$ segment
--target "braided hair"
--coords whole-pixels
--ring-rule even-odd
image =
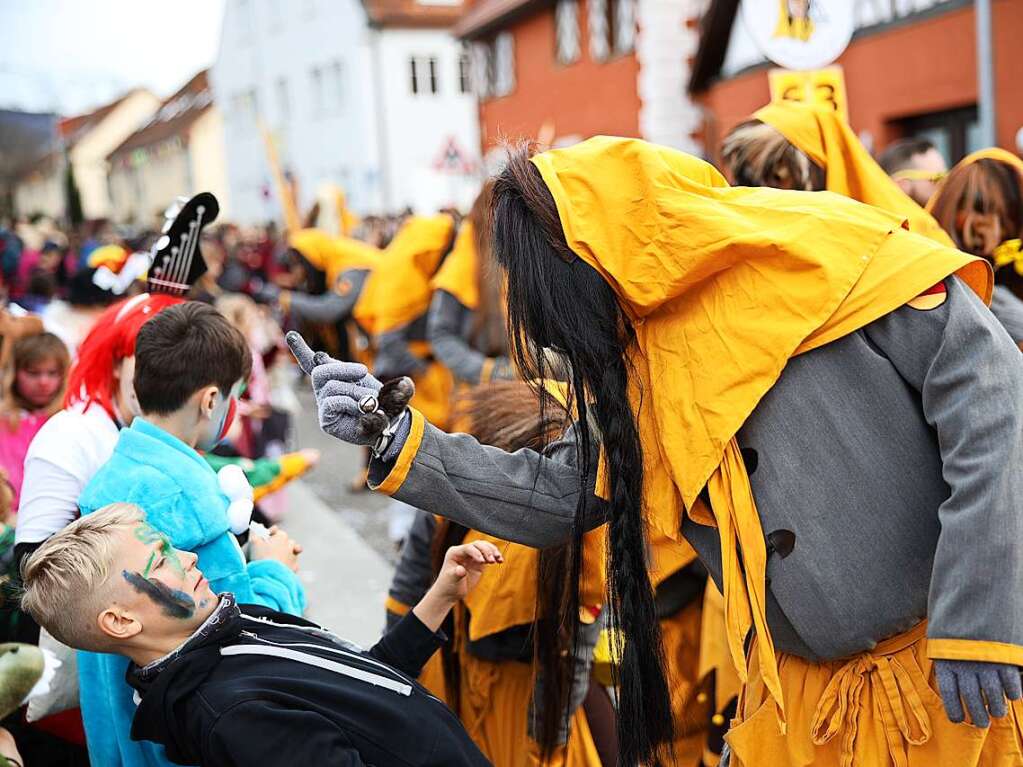
[[[525,380],[540,381],[552,377],[552,357],[561,358],[568,373],[570,403],[576,423],[581,490],[568,554],[558,573],[543,574],[544,598],[558,607],[556,633],[574,646],[578,613],[578,585],[581,568],[582,517],[593,491],[598,455],[596,444],[603,445],[609,477],[609,551],[608,576],[610,619],[618,660],[615,683],[619,690],[618,733],[621,763],[658,765],[673,736],[669,691],[664,672],[663,650],[648,570],[643,502],[643,456],[635,417],[630,400],[630,350],[635,342],[634,330],[607,282],[568,248],[553,197],[529,158],[533,147],[521,145],[511,150],[508,163],[495,179],[491,217],[494,254],[507,275],[509,326],[513,356]],[[553,735],[541,729],[541,745],[549,749]],[[553,685],[559,698],[567,689],[567,683]],[[542,406],[549,400],[540,392]]]

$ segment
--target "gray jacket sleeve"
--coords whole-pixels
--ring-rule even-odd
[[[938,510],[941,529],[935,556],[928,603],[928,634],[931,639],[981,640],[1023,646],[1023,601],[1018,583],[1023,572],[1023,464],[1023,356],[1004,329],[976,296],[956,278],[946,280],[947,300],[934,310],[920,311],[906,305],[868,327],[868,337],[883,350],[910,386],[920,391],[925,419],[934,428],[950,495]]]
[[[580,492],[582,487],[574,425],[563,439],[550,445],[543,453],[525,449],[509,453],[494,447],[482,445],[469,435],[445,433],[426,423],[421,444],[400,487],[393,493],[393,497],[487,534],[536,548],[550,547],[570,540]],[[606,503],[594,495],[595,471],[591,471],[586,483],[587,501],[582,522],[585,530],[593,529],[606,521]],[[370,463],[369,484],[375,490],[385,479],[395,464],[375,459]]]
[[[472,347],[467,339],[467,331],[472,321],[472,310],[463,305],[451,294],[443,290],[436,290],[430,306],[427,330],[427,336],[436,357],[451,370],[457,380],[472,384],[479,384],[487,357]],[[511,369],[506,358],[499,358],[491,375],[491,380],[511,377]]]
[[[313,322],[332,323],[349,317],[361,293],[368,271],[363,269],[353,269],[342,273],[339,278],[339,282],[347,282],[349,287],[343,295],[335,290],[330,290],[323,294],[314,296],[303,293],[291,293],[289,307],[292,314],[298,318]]]
[[[382,381],[405,375],[413,375],[422,371],[426,366],[425,362],[411,352],[408,345],[408,327],[403,327],[377,335],[376,339],[377,351],[374,362],[374,375]]]
[[[436,520],[432,514],[418,511],[404,542],[399,562],[394,572],[388,594],[392,598],[398,602],[412,608],[423,598],[433,581],[431,556],[433,539],[436,528]]]

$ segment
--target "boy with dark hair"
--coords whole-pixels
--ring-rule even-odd
[[[216,597],[194,554],[176,549],[151,530],[139,507],[119,502],[80,519],[49,539],[25,562],[23,608],[69,646],[128,656],[128,681],[137,690],[139,705],[133,712],[132,735],[163,743],[175,763],[222,767],[297,765],[437,767],[484,767],[488,764],[452,711],[415,681],[424,663],[445,639],[439,628],[456,602],[468,595],[486,567],[504,562],[498,547],[488,541],[476,541],[448,549],[436,581],[417,604],[368,652],[313,624],[257,605],[242,604],[230,592]]]
[[[925,207],[933,195],[940,180],[948,170],[945,159],[930,140],[922,137],[911,137],[898,140],[889,145],[878,158],[878,162],[887,174],[898,184],[900,188],[920,205]]]
[[[90,480],[78,502],[84,516],[116,501],[137,504],[146,514],[149,526],[143,537],[165,539],[167,544],[195,554],[215,593],[232,591],[239,600],[298,615],[304,608],[304,591],[296,575],[298,547],[283,531],[274,530],[268,540],[250,540],[248,563],[234,536],[247,530],[252,504],[223,494],[232,481],[245,478],[224,475],[236,467],[226,467],[219,477],[196,450],[211,450],[225,436],[233,420],[240,391],[250,371],[251,359],[244,337],[221,314],[206,304],[188,302],[166,309],[143,326],[136,340],[134,387],[141,415],[121,431],[112,457]],[[125,680],[126,660],[112,655],[82,652],[78,654],[81,706],[92,763],[113,767],[169,764],[160,747],[130,741],[130,724],[136,708]]]

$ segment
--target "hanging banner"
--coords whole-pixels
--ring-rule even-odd
[[[838,64],[822,69],[807,71],[796,71],[784,69],[773,69],[768,74],[770,94],[772,102],[785,101],[796,101],[834,109],[848,122],[848,105],[843,70]]]

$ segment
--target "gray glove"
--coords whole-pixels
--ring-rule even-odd
[[[1015,701],[1023,697],[1020,667],[1013,665],[987,662],[935,660],[934,665],[937,682],[949,721],[956,723],[965,721],[964,705],[974,727],[987,728],[990,723],[989,715],[998,718],[1006,716],[1008,712],[1006,700]]]
[[[388,456],[396,456],[410,430],[409,418],[405,413],[406,407],[414,392],[414,386],[409,378],[399,378],[382,385],[362,364],[338,361],[321,352],[313,353],[299,333],[292,331],[286,335],[286,341],[303,371],[311,375],[321,429],[329,435],[352,444],[377,446],[380,459],[389,460]]]

